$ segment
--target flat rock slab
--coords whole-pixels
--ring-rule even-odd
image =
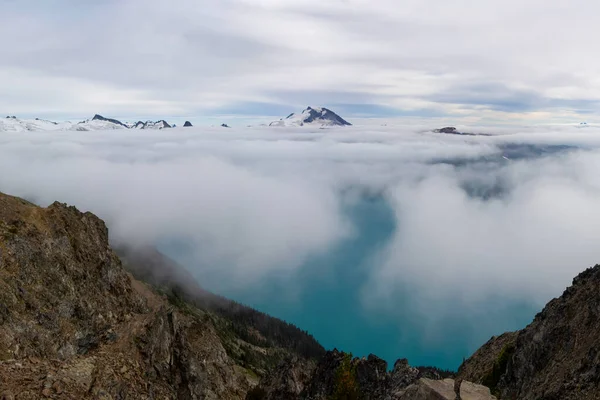
[[[450,379],[440,380],[434,380],[423,378],[415,384],[410,386],[403,391],[396,394],[396,399],[407,400],[455,400],[454,385],[454,380]],[[469,382],[463,381],[461,388],[461,396],[462,400],[498,400],[490,392],[489,388]]]

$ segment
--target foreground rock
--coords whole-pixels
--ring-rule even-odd
[[[43,209],[21,199],[0,194],[0,399],[12,399],[243,399],[269,366],[269,362],[293,354],[273,341],[264,347],[246,342],[240,335],[248,331],[232,327],[238,322],[184,302],[167,288],[157,289],[132,278],[108,244],[108,231],[104,223],[91,213],[83,213],[60,202]],[[252,336],[261,338],[260,330],[253,329]],[[165,276],[156,275],[166,284],[172,284]],[[278,325],[265,318],[267,328]],[[247,308],[239,306],[235,309],[250,313]],[[132,261],[139,260],[133,252]]]
[[[395,394],[393,398],[405,400],[455,400],[456,396],[454,390],[454,380],[450,379],[438,380],[423,378],[417,382],[404,390]],[[494,400],[497,398],[490,394],[489,388],[469,382],[462,382],[460,395],[462,400]]]
[[[587,270],[574,279],[571,287],[567,288],[561,297],[553,300],[537,315],[532,323],[520,332],[493,338],[481,349],[476,352],[461,368],[461,374],[466,378],[471,378],[486,384],[503,399],[543,400],[600,399],[600,265]]]
[[[247,400],[265,399],[316,400],[341,399],[360,399],[383,400],[401,399],[412,400],[442,400],[448,398],[454,400],[453,381],[449,379],[441,381],[449,372],[428,368],[419,368],[411,367],[406,359],[397,360],[391,373],[387,368],[387,362],[373,355],[360,359],[345,353],[335,350],[329,352],[316,364],[296,359],[288,360],[263,378],[258,387],[249,393]],[[488,388],[468,382],[463,382],[463,399],[478,400],[493,400]]]

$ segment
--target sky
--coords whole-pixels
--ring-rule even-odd
[[[112,243],[155,244],[189,269],[204,287],[267,311],[315,334],[328,348],[337,347],[361,356],[373,352],[391,361],[406,356],[414,364],[431,364],[452,368],[493,335],[524,327],[549,299],[559,296],[577,274],[600,260],[596,238],[600,225],[600,128],[559,126],[519,128],[470,127],[473,131],[490,133],[494,136],[465,136],[434,133],[422,126],[376,126],[369,127],[315,128],[178,128],[156,131],[117,130],[113,131],[0,132],[0,171],[0,190],[46,206],[57,200],[94,212],[107,222]]]
[[[486,2],[429,0],[222,0],[216,1],[178,0],[170,2],[155,0],[44,0],[0,0],[3,18],[0,28],[0,109],[4,114],[60,120],[89,118],[96,113],[123,119],[194,119],[207,124],[240,119],[246,121],[285,116],[308,105],[329,107],[344,117],[421,118],[444,117],[460,123],[518,124],[598,122],[600,56],[594,51],[600,30],[595,17],[600,13],[600,4],[582,0],[490,0]]]

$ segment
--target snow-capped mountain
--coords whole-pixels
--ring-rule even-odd
[[[307,125],[314,126],[350,126],[351,124],[332,111],[326,108],[314,108],[309,106],[299,114],[293,113],[288,116],[277,121],[271,122],[268,126],[276,126],[283,127],[290,126],[294,127]]]
[[[124,129],[158,129],[171,128],[172,126],[164,120],[140,122],[134,123],[124,123],[118,120],[110,118],[106,118],[96,113],[93,118],[78,122],[54,122],[37,118],[33,119],[21,119],[14,116],[8,116],[4,119],[0,119],[0,132],[5,131],[13,132],[32,131],[63,131],[67,130],[86,131]]]
[[[13,116],[8,116],[5,118],[0,120],[0,131],[10,131],[14,132],[29,131],[50,131],[67,130],[71,128],[72,123],[60,123],[39,119],[32,119],[22,120]]]
[[[164,120],[160,120],[158,121],[147,121],[145,122],[139,121],[132,126],[130,126],[131,128],[140,129],[160,129],[169,128],[173,127]]]

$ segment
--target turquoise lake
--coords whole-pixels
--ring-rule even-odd
[[[392,237],[396,228],[396,221],[392,210],[382,197],[362,199],[345,210],[357,233],[340,243],[325,254],[311,259],[291,274],[272,274],[257,282],[233,289],[221,283],[226,277],[196,272],[196,277],[205,288],[292,323],[312,334],[327,349],[337,348],[361,357],[373,353],[386,360],[390,369],[397,358],[407,358],[412,365],[429,365],[447,369],[456,369],[464,359],[492,336],[511,330],[521,329],[529,323],[538,310],[533,304],[490,296],[489,299],[466,312],[453,305],[451,300],[434,306],[439,308],[435,324],[427,323],[415,308],[414,299],[420,295],[408,286],[392,295],[391,304],[381,304],[382,308],[364,306],[362,292],[375,256]],[[185,253],[185,246],[161,246],[161,250],[193,271],[197,271]]]

